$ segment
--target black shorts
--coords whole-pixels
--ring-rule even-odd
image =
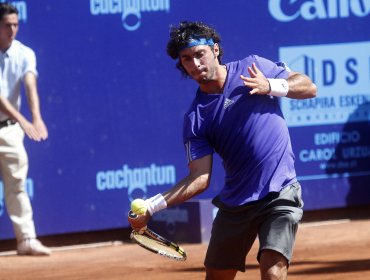
[[[260,245],[257,260],[259,261],[262,250],[269,249],[276,251],[282,254],[289,262],[291,258],[299,221],[301,220],[303,213],[303,202],[301,196],[301,188],[298,182],[286,187],[279,192],[271,193],[261,200],[247,204],[237,208],[231,209],[226,209],[220,208],[213,223],[212,233],[204,263],[206,267],[216,269],[236,269],[244,272],[246,257],[258,235]]]

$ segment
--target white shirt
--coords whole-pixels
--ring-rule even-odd
[[[8,50],[4,53],[0,52],[0,95],[7,98],[14,107],[19,110],[21,103],[21,83],[24,77],[27,72],[33,72],[37,77],[36,62],[36,57],[34,51],[20,42],[16,40],[14,40]],[[0,121],[6,120],[10,117],[0,111]]]

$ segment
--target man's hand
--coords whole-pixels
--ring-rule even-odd
[[[242,75],[240,77],[243,81],[244,85],[252,89],[249,94],[254,94],[265,95],[269,93],[271,91],[269,82],[262,72],[258,69],[254,62],[251,67],[248,67],[248,71],[250,75],[250,77],[246,77]]]
[[[34,128],[36,129],[40,137],[40,140],[46,140],[48,137],[48,131],[46,126],[43,120],[41,119],[36,119],[38,120],[34,120],[33,123]]]
[[[19,121],[19,123],[21,127],[25,133],[30,139],[38,142],[42,140],[44,140],[43,139],[38,131],[33,124],[28,121],[25,119],[21,120],[23,121]]]
[[[136,230],[134,231],[139,231],[146,226],[149,221],[151,217],[148,211],[146,211],[146,213],[142,215],[138,215],[134,218],[131,218],[129,214],[128,217],[128,221],[131,225],[132,229]]]

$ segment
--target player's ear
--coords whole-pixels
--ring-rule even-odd
[[[216,59],[219,55],[220,51],[218,43],[215,43],[213,47],[213,52]]]

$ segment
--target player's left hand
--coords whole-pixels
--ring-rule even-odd
[[[255,63],[254,64],[253,62],[252,67],[248,67],[248,71],[251,77],[247,77],[242,75],[240,77],[243,81],[244,85],[252,89],[249,94],[254,94],[265,95],[269,93],[271,89],[270,90],[270,86],[269,82],[262,72],[258,69]]]

